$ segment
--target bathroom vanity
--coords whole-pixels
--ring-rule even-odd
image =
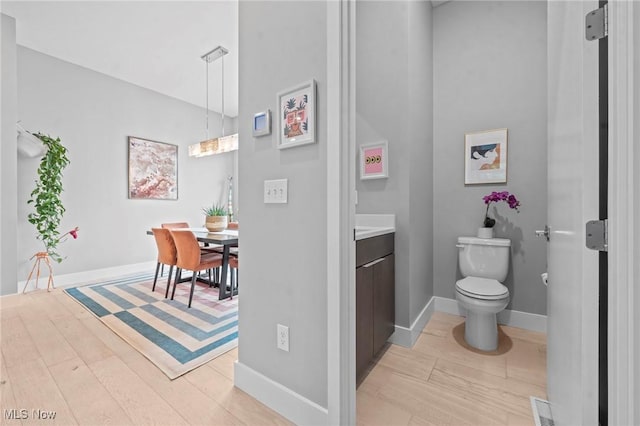
[[[356,383],[360,382],[369,365],[376,355],[384,346],[389,337],[393,334],[395,323],[395,268],[394,245],[395,228],[393,221],[390,226],[356,226],[356,376]]]

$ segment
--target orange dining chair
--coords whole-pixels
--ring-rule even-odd
[[[168,293],[172,276],[173,268],[177,263],[177,250],[173,238],[168,229],[156,228],[151,228],[156,242],[158,253],[157,263],[152,290],[154,292],[160,267],[162,265],[168,265],[170,266],[165,294],[165,298],[168,297]]]
[[[178,229],[190,228],[189,223],[185,222],[174,222],[170,223],[162,223],[161,227],[169,230]],[[211,246],[206,243],[202,245],[199,243],[201,251],[204,253],[221,253],[222,246],[216,245],[218,246]],[[216,268],[215,273],[216,281],[219,275],[219,270]],[[164,269],[163,265],[161,271],[161,276],[163,275]]]
[[[163,223],[161,224],[161,228],[169,230],[172,229],[185,228],[189,228],[189,224],[186,222],[175,222],[171,223]],[[164,272],[164,263],[161,268],[160,275],[163,276]]]
[[[193,271],[191,285],[188,307],[191,307],[192,300],[197,276],[196,272],[207,270],[209,273],[209,280],[211,284],[211,270],[222,266],[222,257],[220,254],[212,253],[205,254],[201,252],[200,247],[196,238],[192,232],[176,230],[170,230],[171,234],[175,243],[177,254],[177,270],[171,298],[173,300],[175,293],[176,286],[181,276],[183,270]]]

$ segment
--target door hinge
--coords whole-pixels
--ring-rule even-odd
[[[608,36],[608,4],[605,4],[604,6],[588,13],[585,18],[585,38],[590,41],[601,39]]]
[[[600,251],[608,251],[608,219],[602,220],[594,220],[586,223],[586,247],[593,250]]]

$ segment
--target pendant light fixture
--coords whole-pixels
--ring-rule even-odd
[[[189,146],[189,156],[200,157],[234,151],[238,149],[238,133],[226,136],[224,130],[225,124],[224,101],[224,57],[229,51],[221,45],[208,52],[200,57],[205,61],[206,65],[206,140]],[[209,133],[209,63],[216,61],[217,59],[221,59],[222,71],[222,83],[221,87],[222,99],[221,130],[222,136],[215,138],[210,138]]]

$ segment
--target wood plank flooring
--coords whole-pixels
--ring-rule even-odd
[[[50,425],[209,425],[292,424],[283,417],[233,386],[233,363],[237,358],[237,349],[229,352],[193,371],[172,381],[137,351],[121,339],[79,304],[58,289],[51,292],[37,291],[27,294],[0,298],[0,425]],[[51,420],[40,420],[32,410],[55,411],[55,418]],[[5,409],[15,409],[13,420],[5,417]]]
[[[235,349],[172,381],[145,358],[59,289],[49,293],[41,291],[0,298],[0,425],[48,424],[79,425],[243,425],[292,424],[283,417],[233,386],[233,363],[238,356]],[[534,425],[528,396],[546,397],[546,339],[544,334],[503,326],[500,333],[500,346],[497,351],[487,354],[468,348],[463,341],[463,318],[436,312],[412,349],[389,344],[357,390],[357,423],[361,425]],[[55,418],[44,423],[35,416],[33,410],[56,411]],[[15,409],[15,419],[6,418],[4,409]]]
[[[357,395],[357,424],[365,425],[534,425],[529,396],[534,396],[546,399],[546,338],[544,334],[500,325],[500,341],[498,349],[494,352],[486,353],[470,348],[464,341],[464,317],[435,312],[413,348],[409,349],[394,345],[387,346],[358,388]]]

